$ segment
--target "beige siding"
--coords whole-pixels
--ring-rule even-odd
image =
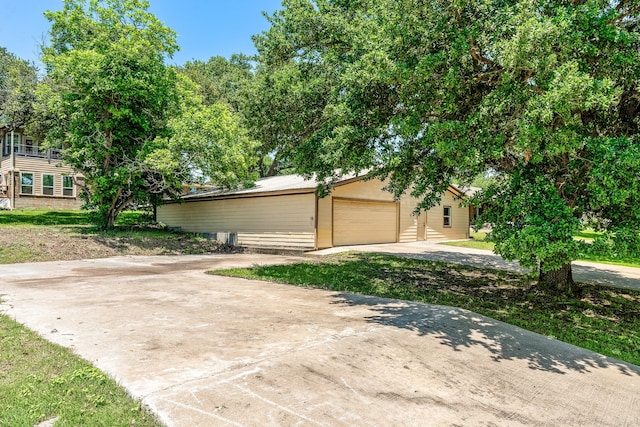
[[[15,207],[19,209],[26,208],[69,209],[79,209],[82,205],[82,200],[78,197],[79,193],[78,187],[74,189],[74,197],[69,197],[63,196],[62,181],[62,175],[73,175],[72,169],[68,166],[63,166],[58,160],[49,160],[44,158],[20,156],[18,154],[15,158],[15,180],[14,180],[16,200]],[[21,195],[20,177],[20,173],[33,173],[33,194],[29,195]],[[54,195],[43,195],[42,182],[42,174],[49,174],[54,176]],[[11,157],[4,157],[0,167],[0,171],[3,176],[3,184],[12,185],[9,178],[11,167]]]
[[[461,200],[448,190],[442,197],[441,204],[427,211],[427,239],[459,239],[468,238],[469,234],[469,210],[465,207],[460,207]],[[450,206],[452,211],[451,222],[451,227],[444,227],[444,206]]]
[[[392,194],[383,190],[384,184],[378,180],[352,182],[337,186],[330,195],[317,201],[313,193],[275,196],[261,196],[193,202],[166,205],[158,208],[158,220],[170,226],[180,227],[185,231],[204,233],[215,233],[234,232],[238,234],[238,243],[248,245],[285,246],[289,247],[322,248],[353,243],[404,242],[440,238],[468,238],[469,210],[459,207],[460,200],[448,191],[444,196],[442,204],[417,216],[413,214],[418,201],[407,194],[394,202]],[[443,205],[452,206],[452,227],[443,227]]]
[[[384,185],[380,180],[374,179],[375,180],[362,181],[362,180],[338,186],[334,190],[331,194],[334,197],[349,198],[369,200],[386,201],[390,202],[394,201],[392,193],[383,190]]]
[[[418,234],[418,217],[414,215],[414,211],[417,205],[418,201],[412,197],[405,194],[400,198],[400,223],[399,242],[412,242],[418,240],[420,240]]]
[[[398,204],[393,202],[382,202],[358,201],[351,199],[333,199],[333,216],[334,220],[333,241],[335,246],[358,244],[389,243],[397,241],[397,226]]]
[[[279,247],[306,249],[314,249],[314,233],[238,233],[238,243],[239,245],[251,247],[256,246]]]
[[[333,246],[332,235],[333,231],[332,227],[333,221],[332,205],[333,201],[332,196],[327,196],[318,200],[318,209],[317,213],[318,217],[317,230],[317,240],[316,245],[318,249],[331,247]]]
[[[427,219],[427,213],[423,211],[421,211],[417,220],[417,239],[418,241],[422,241],[426,240],[426,235],[427,229],[426,225]]]
[[[314,247],[315,225],[315,194],[299,194],[278,196],[228,199],[164,205],[158,208],[158,220],[170,226],[181,227],[184,231],[204,233],[214,233],[227,232],[238,233],[238,244],[259,244],[297,247],[301,246]]]
[[[330,196],[348,198],[391,202],[395,200],[390,192],[383,190],[384,183],[377,179],[366,181],[358,181],[336,187]],[[407,242],[416,241],[418,232],[418,222],[417,218],[413,213],[417,205],[417,200],[408,195],[403,195],[400,200],[398,217],[399,217],[398,237],[397,241],[402,242]],[[325,223],[324,218],[325,212],[319,210],[319,221]],[[318,242],[325,244],[328,242],[324,240]],[[319,236],[323,229],[319,227]],[[325,247],[323,244],[318,247]]]

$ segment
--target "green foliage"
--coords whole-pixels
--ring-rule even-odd
[[[175,73],[164,65],[164,55],[170,55],[177,49],[174,32],[160,23],[153,15],[147,12],[148,2],[135,0],[91,1],[65,0],[63,10],[44,13],[52,24],[50,45],[43,48],[43,61],[47,68],[48,76],[39,91],[46,114],[57,117],[47,135],[49,144],[63,147],[65,161],[83,174],[87,185],[84,193],[88,206],[96,211],[95,219],[102,227],[112,227],[117,215],[133,201],[143,199],[147,193],[162,193],[176,188],[180,182],[173,177],[168,178],[149,167],[148,157],[153,151],[156,137],[167,134],[166,124],[170,112],[178,107],[175,91]]]
[[[25,125],[29,123],[34,113],[33,113],[37,80],[37,71],[34,65],[18,58],[9,52],[4,48],[0,46],[0,125],[7,125],[14,129]]]
[[[528,0],[470,2],[390,0],[339,1],[285,0],[282,9],[270,17],[271,29],[255,38],[260,57],[255,123],[271,143],[303,173],[317,172],[320,178],[334,177],[337,169],[343,172],[370,169],[372,175],[390,179],[389,188],[397,195],[407,191],[422,200],[421,208],[433,207],[452,180],[468,183],[491,170],[498,179],[471,201],[485,210],[481,222],[497,221],[492,237],[500,254],[532,266],[538,264],[552,271],[573,260],[577,253],[572,237],[582,226],[580,220],[588,218],[613,237],[640,232],[640,167],[638,151],[640,92],[639,13],[636,2],[564,1],[533,2]]]
[[[0,364],[3,368],[0,377],[0,393],[3,397],[0,401],[0,425],[23,426],[32,426],[44,421],[58,417],[56,425],[127,425],[154,426],[161,425],[120,387],[103,373],[62,347],[50,343],[1,314],[0,319]]]
[[[244,105],[247,101],[245,97],[247,93],[247,87],[251,85],[254,75],[252,69],[251,59],[245,55],[235,54],[228,59],[218,56],[211,57],[207,62],[196,60],[187,63],[176,70],[181,73],[197,84],[205,105],[212,105],[218,103],[226,105],[234,112],[242,114],[244,110]]]
[[[113,227],[116,217],[132,203],[141,205],[161,203],[164,196],[178,196],[182,183],[192,181],[194,170],[207,174],[212,183],[223,186],[234,186],[249,181],[250,175],[247,170],[251,162],[251,145],[235,117],[226,110],[215,106],[204,106],[196,86],[163,63],[177,49],[175,33],[148,11],[149,3],[145,0],[65,0],[63,10],[44,13],[52,24],[50,45],[43,49],[48,75],[38,89],[41,121],[47,123],[46,140],[49,145],[63,147],[64,160],[84,176],[84,197],[88,208],[94,212],[94,221],[103,228]]]
[[[257,177],[250,169],[256,161],[255,156],[256,143],[249,138],[243,125],[241,116],[233,113],[227,106],[220,102],[216,102],[210,105],[203,104],[195,86],[187,79],[183,79],[180,85],[183,109],[181,115],[170,119],[168,125],[171,130],[171,135],[164,150],[154,156],[158,167],[169,164],[168,159],[177,167],[186,162],[192,174],[192,179],[196,179],[195,170],[202,181],[225,188],[232,188],[240,185],[251,186]]]
[[[269,117],[277,110],[266,110],[267,106],[258,106],[256,100],[263,99],[257,95],[262,91],[270,89],[264,79],[256,77],[252,58],[239,54],[234,54],[228,60],[220,56],[211,57],[207,62],[195,60],[180,67],[176,70],[196,83],[205,105],[222,104],[229,108],[239,120],[239,124],[242,128],[246,128],[251,139],[257,141],[253,147],[254,158],[261,159],[253,164],[251,169],[256,172],[262,177],[290,172],[288,163],[278,155],[278,146],[272,142],[273,135],[265,131],[264,127],[256,126],[261,119],[268,123]]]

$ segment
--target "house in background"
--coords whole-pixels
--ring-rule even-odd
[[[309,250],[348,245],[418,241],[436,239],[463,239],[469,237],[469,208],[459,206],[464,193],[452,185],[442,197],[441,204],[417,216],[413,214],[419,200],[407,195],[396,201],[391,193],[383,190],[384,184],[378,179],[365,180],[361,177],[346,177],[336,184],[330,195],[320,199],[315,193],[317,182],[298,175],[269,177],[259,180],[253,188],[224,192],[212,190],[185,195],[179,202],[170,202],[158,208],[157,220],[171,227],[178,227],[184,231],[208,234],[215,238],[232,236],[232,242],[245,246],[265,246]]]
[[[0,127],[0,209],[40,208],[55,209],[79,209],[83,203],[78,196],[77,177],[70,167],[61,164],[58,150],[52,149],[45,149],[39,146],[38,142],[24,133],[22,129],[12,131],[5,127]]]

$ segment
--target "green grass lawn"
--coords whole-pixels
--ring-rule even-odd
[[[23,226],[40,226],[44,225],[59,226],[64,226],[68,225],[75,226],[90,226],[90,213],[87,211],[76,210],[70,211],[61,211],[39,210],[26,210],[0,211],[0,225]],[[125,211],[120,214],[117,219],[116,225],[123,226],[137,225],[149,221],[146,217],[145,213],[137,211]]]
[[[560,297],[548,294],[538,288],[531,277],[515,273],[451,264],[409,259],[379,254],[349,253],[334,256],[321,261],[279,266],[266,266],[210,272],[217,274],[272,281],[296,285],[463,308],[507,323],[640,366],[640,292],[586,285],[580,286],[580,294],[573,297]]]
[[[440,243],[444,245],[469,248],[488,250],[493,251],[494,245],[492,242],[486,241],[486,233],[482,232],[472,232],[470,235],[471,239],[465,240],[446,242]],[[587,253],[581,253],[578,260],[625,266],[640,268],[640,260],[629,258],[614,258],[606,256]],[[575,236],[576,239],[585,241],[586,243],[590,242],[601,233],[588,230],[584,230]]]
[[[446,242],[440,243],[449,246],[463,247],[475,249],[490,250],[492,251],[494,248],[494,243],[486,241],[486,233],[482,232],[471,232],[470,235],[471,239],[465,240]]]
[[[111,379],[87,362],[79,358],[64,348],[48,342],[4,315],[0,315],[0,426],[31,427],[43,421],[58,417],[57,426],[157,426],[161,425],[155,418]]]

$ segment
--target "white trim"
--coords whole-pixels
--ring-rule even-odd
[[[41,195],[47,197],[54,197],[55,195],[55,175],[56,174],[43,172],[42,174],[41,172],[41,181],[40,183]],[[44,176],[51,176],[52,178],[52,186],[48,187],[50,186],[45,187],[44,182]],[[45,194],[45,188],[50,188],[52,192],[51,194]]]
[[[76,197],[75,180],[73,176],[71,175],[61,175],[61,192],[62,197],[70,198],[74,198]],[[65,187],[64,184],[65,177],[67,177],[71,179],[72,180],[71,185],[71,187]],[[65,189],[71,189],[72,194],[70,195],[65,195]]]
[[[22,195],[32,196],[35,195],[35,173],[31,172],[25,172],[21,171],[19,175],[19,184],[20,190],[19,194]],[[31,175],[31,178],[32,182],[30,188],[31,186],[31,193],[24,193],[23,190],[23,183],[22,179],[23,175],[25,175],[27,174]]]
[[[451,228],[452,226],[452,215],[453,211],[451,206],[444,205],[443,208],[443,228]],[[447,208],[449,213],[447,216]]]

